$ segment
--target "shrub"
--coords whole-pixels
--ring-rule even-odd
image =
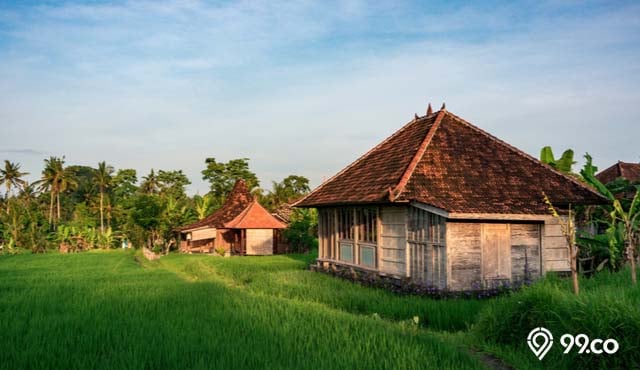
[[[640,294],[627,282],[618,281],[618,277],[627,279],[629,271],[613,274],[605,273],[587,282],[580,296],[573,295],[565,281],[554,279],[546,279],[511,296],[498,299],[482,311],[473,330],[475,335],[484,342],[507,346],[522,353],[533,361],[538,362],[527,347],[526,340],[529,332],[536,327],[544,327],[553,333],[555,343],[543,360],[543,364],[552,364],[557,368],[572,367],[595,368],[640,368],[640,350],[637,338],[640,331]],[[560,342],[560,337],[565,334],[585,334],[591,339],[599,338],[604,340],[612,338],[618,341],[620,345],[618,352],[612,355],[602,354],[578,354],[578,348],[574,347],[568,354],[563,354],[564,349]]]

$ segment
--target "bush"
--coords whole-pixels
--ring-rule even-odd
[[[554,345],[543,360],[542,364],[552,365],[556,368],[580,367],[587,368],[640,368],[640,345],[637,338],[640,331],[640,295],[637,288],[632,287],[628,277],[629,271],[625,270],[614,274],[604,273],[583,284],[583,291],[579,297],[572,294],[567,283],[556,279],[547,279],[516,294],[496,300],[495,304],[487,306],[481,313],[473,330],[475,335],[484,342],[507,346],[521,353],[535,363],[539,362],[527,347],[526,340],[529,332],[536,327],[543,327],[551,331],[554,337]],[[586,334],[591,340],[598,338],[605,340],[612,337],[621,344],[616,354],[579,354],[576,346],[567,354],[563,354],[564,348],[560,342],[560,337],[565,334]]]

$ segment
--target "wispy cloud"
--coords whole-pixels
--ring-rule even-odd
[[[23,155],[36,156],[42,156],[46,155],[46,153],[41,151],[27,148],[15,149],[6,149],[0,148],[0,153],[13,154]]]

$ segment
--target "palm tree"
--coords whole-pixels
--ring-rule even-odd
[[[38,182],[41,191],[50,193],[49,225],[53,225],[53,213],[55,197],[58,191],[58,177],[62,170],[63,166],[64,160],[52,155],[49,159],[45,159],[45,166],[42,172],[42,177]]]
[[[152,168],[149,175],[143,177],[143,181],[140,187],[142,193],[147,194],[157,194],[159,191],[159,185],[160,187],[159,179]]]
[[[58,181],[58,191],[56,195],[57,197],[57,218],[59,222],[61,215],[60,198],[60,194],[73,189],[77,188],[78,184],[74,171],[68,168],[62,167],[62,171],[59,176]],[[64,159],[62,163],[64,164]]]
[[[97,170],[94,173],[94,177],[93,179],[99,190],[100,198],[100,228],[101,234],[104,234],[104,194],[107,189],[111,187],[112,177],[114,170],[113,166],[109,166],[104,162],[99,162]]]
[[[11,192],[11,187],[17,187],[24,186],[26,182],[20,178],[29,174],[25,172],[20,172],[20,165],[16,163],[13,163],[5,159],[4,169],[0,168],[0,184],[4,184],[6,187],[6,198],[8,199]],[[9,203],[7,203],[7,213],[9,213]]]
[[[60,158],[52,156],[48,159],[45,159],[45,167],[42,172],[41,180],[37,181],[40,185],[40,190],[50,192],[49,224],[53,226],[54,203],[57,199],[57,220],[59,221],[61,217],[60,197],[60,193],[77,186],[77,182],[75,179],[75,174],[68,168],[63,167],[65,162],[64,157]]]

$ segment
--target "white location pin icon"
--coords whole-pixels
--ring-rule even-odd
[[[553,344],[553,337],[550,331],[543,327],[537,327],[532,330],[529,334],[527,338],[528,345],[534,354],[542,361],[543,358],[551,348]]]

